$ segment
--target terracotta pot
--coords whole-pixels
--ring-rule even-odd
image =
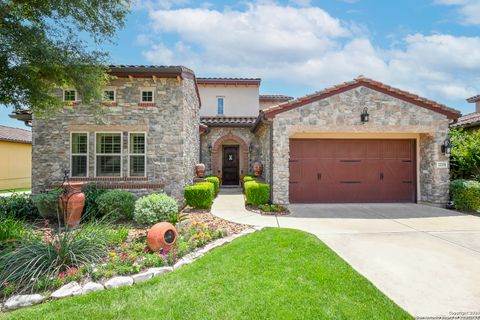
[[[178,232],[173,225],[167,222],[156,223],[148,232],[147,235],[147,243],[150,249],[157,252],[163,248],[172,246],[175,243],[178,236]]]
[[[203,163],[199,163],[195,165],[195,172],[197,177],[202,178],[205,176],[205,172],[206,168],[204,164]]]
[[[263,172],[263,164],[260,162],[255,162],[253,166],[253,172],[255,177],[259,177],[262,176]]]
[[[60,197],[60,204],[62,211],[64,214],[64,221],[67,226],[71,228],[76,226],[79,224],[85,203],[85,194],[81,190],[82,183],[69,183],[71,184],[64,183],[64,186],[70,186],[67,194],[63,193]]]

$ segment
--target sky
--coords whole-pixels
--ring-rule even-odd
[[[224,1],[162,0],[133,0],[132,10],[123,29],[118,32],[113,44],[103,45],[99,48],[109,52],[111,64],[183,65],[194,70],[197,77],[258,77],[262,79],[260,92],[266,94],[284,94],[297,97],[312,93],[362,75],[439,102],[467,114],[474,111],[474,106],[464,100],[480,92],[480,0],[409,0],[395,1],[373,0],[344,0]],[[0,113],[0,124],[25,128],[22,123],[8,118],[9,111],[4,106]]]

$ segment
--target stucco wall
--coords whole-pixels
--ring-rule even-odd
[[[70,169],[70,132],[89,132],[89,151],[88,178],[84,179],[90,182],[112,185],[113,188],[125,188],[139,195],[147,193],[164,191],[181,201],[183,197],[183,187],[190,184],[194,175],[194,165],[198,160],[198,151],[199,139],[198,135],[199,117],[198,107],[199,103],[196,93],[193,79],[185,79],[181,81],[170,79],[132,79],[119,78],[112,83],[116,88],[118,106],[95,108],[83,105],[68,107],[47,119],[41,119],[34,116],[33,125],[33,191],[38,192],[53,185],[61,183],[64,169]],[[95,132],[122,132],[122,178],[95,178]],[[128,179],[128,132],[140,131],[147,133],[146,160],[146,178]],[[141,87],[155,87],[155,106],[138,106]]]
[[[418,134],[419,140],[418,178],[419,192],[418,201],[438,205],[446,203],[448,199],[449,170],[436,168],[436,161],[448,161],[447,157],[441,153],[440,147],[448,134],[448,119],[444,115],[417,106],[365,87],[360,87],[277,115],[273,121],[273,202],[288,204],[289,172],[289,138],[299,133],[305,132],[316,133],[343,133],[351,136],[360,133],[369,133],[374,134],[378,137],[392,138],[388,133],[411,133]],[[368,107],[370,121],[365,124],[361,124],[360,115],[364,107]]]
[[[259,112],[259,87],[254,85],[237,86],[205,85],[198,85],[202,104],[202,107],[200,113],[201,116],[217,116],[217,96],[224,96],[224,116],[257,116]]]
[[[31,185],[31,175],[32,153],[32,144],[1,141],[0,142],[0,190],[20,188],[29,188]]]

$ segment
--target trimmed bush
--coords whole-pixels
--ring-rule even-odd
[[[178,206],[176,200],[163,193],[159,194],[151,194],[138,199],[135,204],[134,219],[137,223],[147,225],[152,225],[159,222],[163,221],[167,221],[169,214],[173,213],[178,212]]]
[[[61,211],[59,204],[60,204],[59,199],[63,191],[64,190],[60,188],[56,188],[47,192],[40,193],[32,196],[32,200],[39,213],[41,217],[46,218],[57,218]]]
[[[100,214],[110,220],[114,221],[125,220],[129,220],[133,219],[134,212],[135,206],[135,196],[129,192],[124,190],[111,190],[101,195],[96,199],[96,203]]]
[[[101,214],[97,204],[97,198],[109,190],[97,188],[95,184],[87,184],[82,187],[82,190],[85,194],[85,206],[82,215],[82,220],[89,221],[101,218]]]
[[[247,181],[244,185],[245,193],[247,204],[257,205],[267,204],[269,200],[270,188],[270,184],[261,183],[254,181]]]
[[[196,208],[202,208],[206,209],[211,207],[214,197],[214,184],[210,182],[202,182],[194,185],[185,187],[184,190],[184,197],[186,201],[187,205]]]
[[[480,182],[469,180],[458,179],[451,181],[450,186],[451,193],[455,208],[459,210],[471,211],[475,211],[480,212]]]
[[[26,219],[31,220],[35,219],[39,217],[39,213],[37,209],[33,204],[32,199],[30,195],[20,194],[14,194],[10,196],[0,196],[0,218],[13,217],[19,219]]]
[[[206,180],[214,185],[214,193],[215,195],[218,194],[219,190],[220,181],[218,177],[216,176],[209,176],[205,178],[207,179]]]
[[[247,176],[244,176],[243,181],[245,183],[250,181],[254,181],[254,177],[249,175],[245,175]]]

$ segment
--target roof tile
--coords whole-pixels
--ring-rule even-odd
[[[0,125],[0,141],[16,142],[25,143],[32,143],[32,135],[31,131],[26,130],[22,129],[4,126]]]

